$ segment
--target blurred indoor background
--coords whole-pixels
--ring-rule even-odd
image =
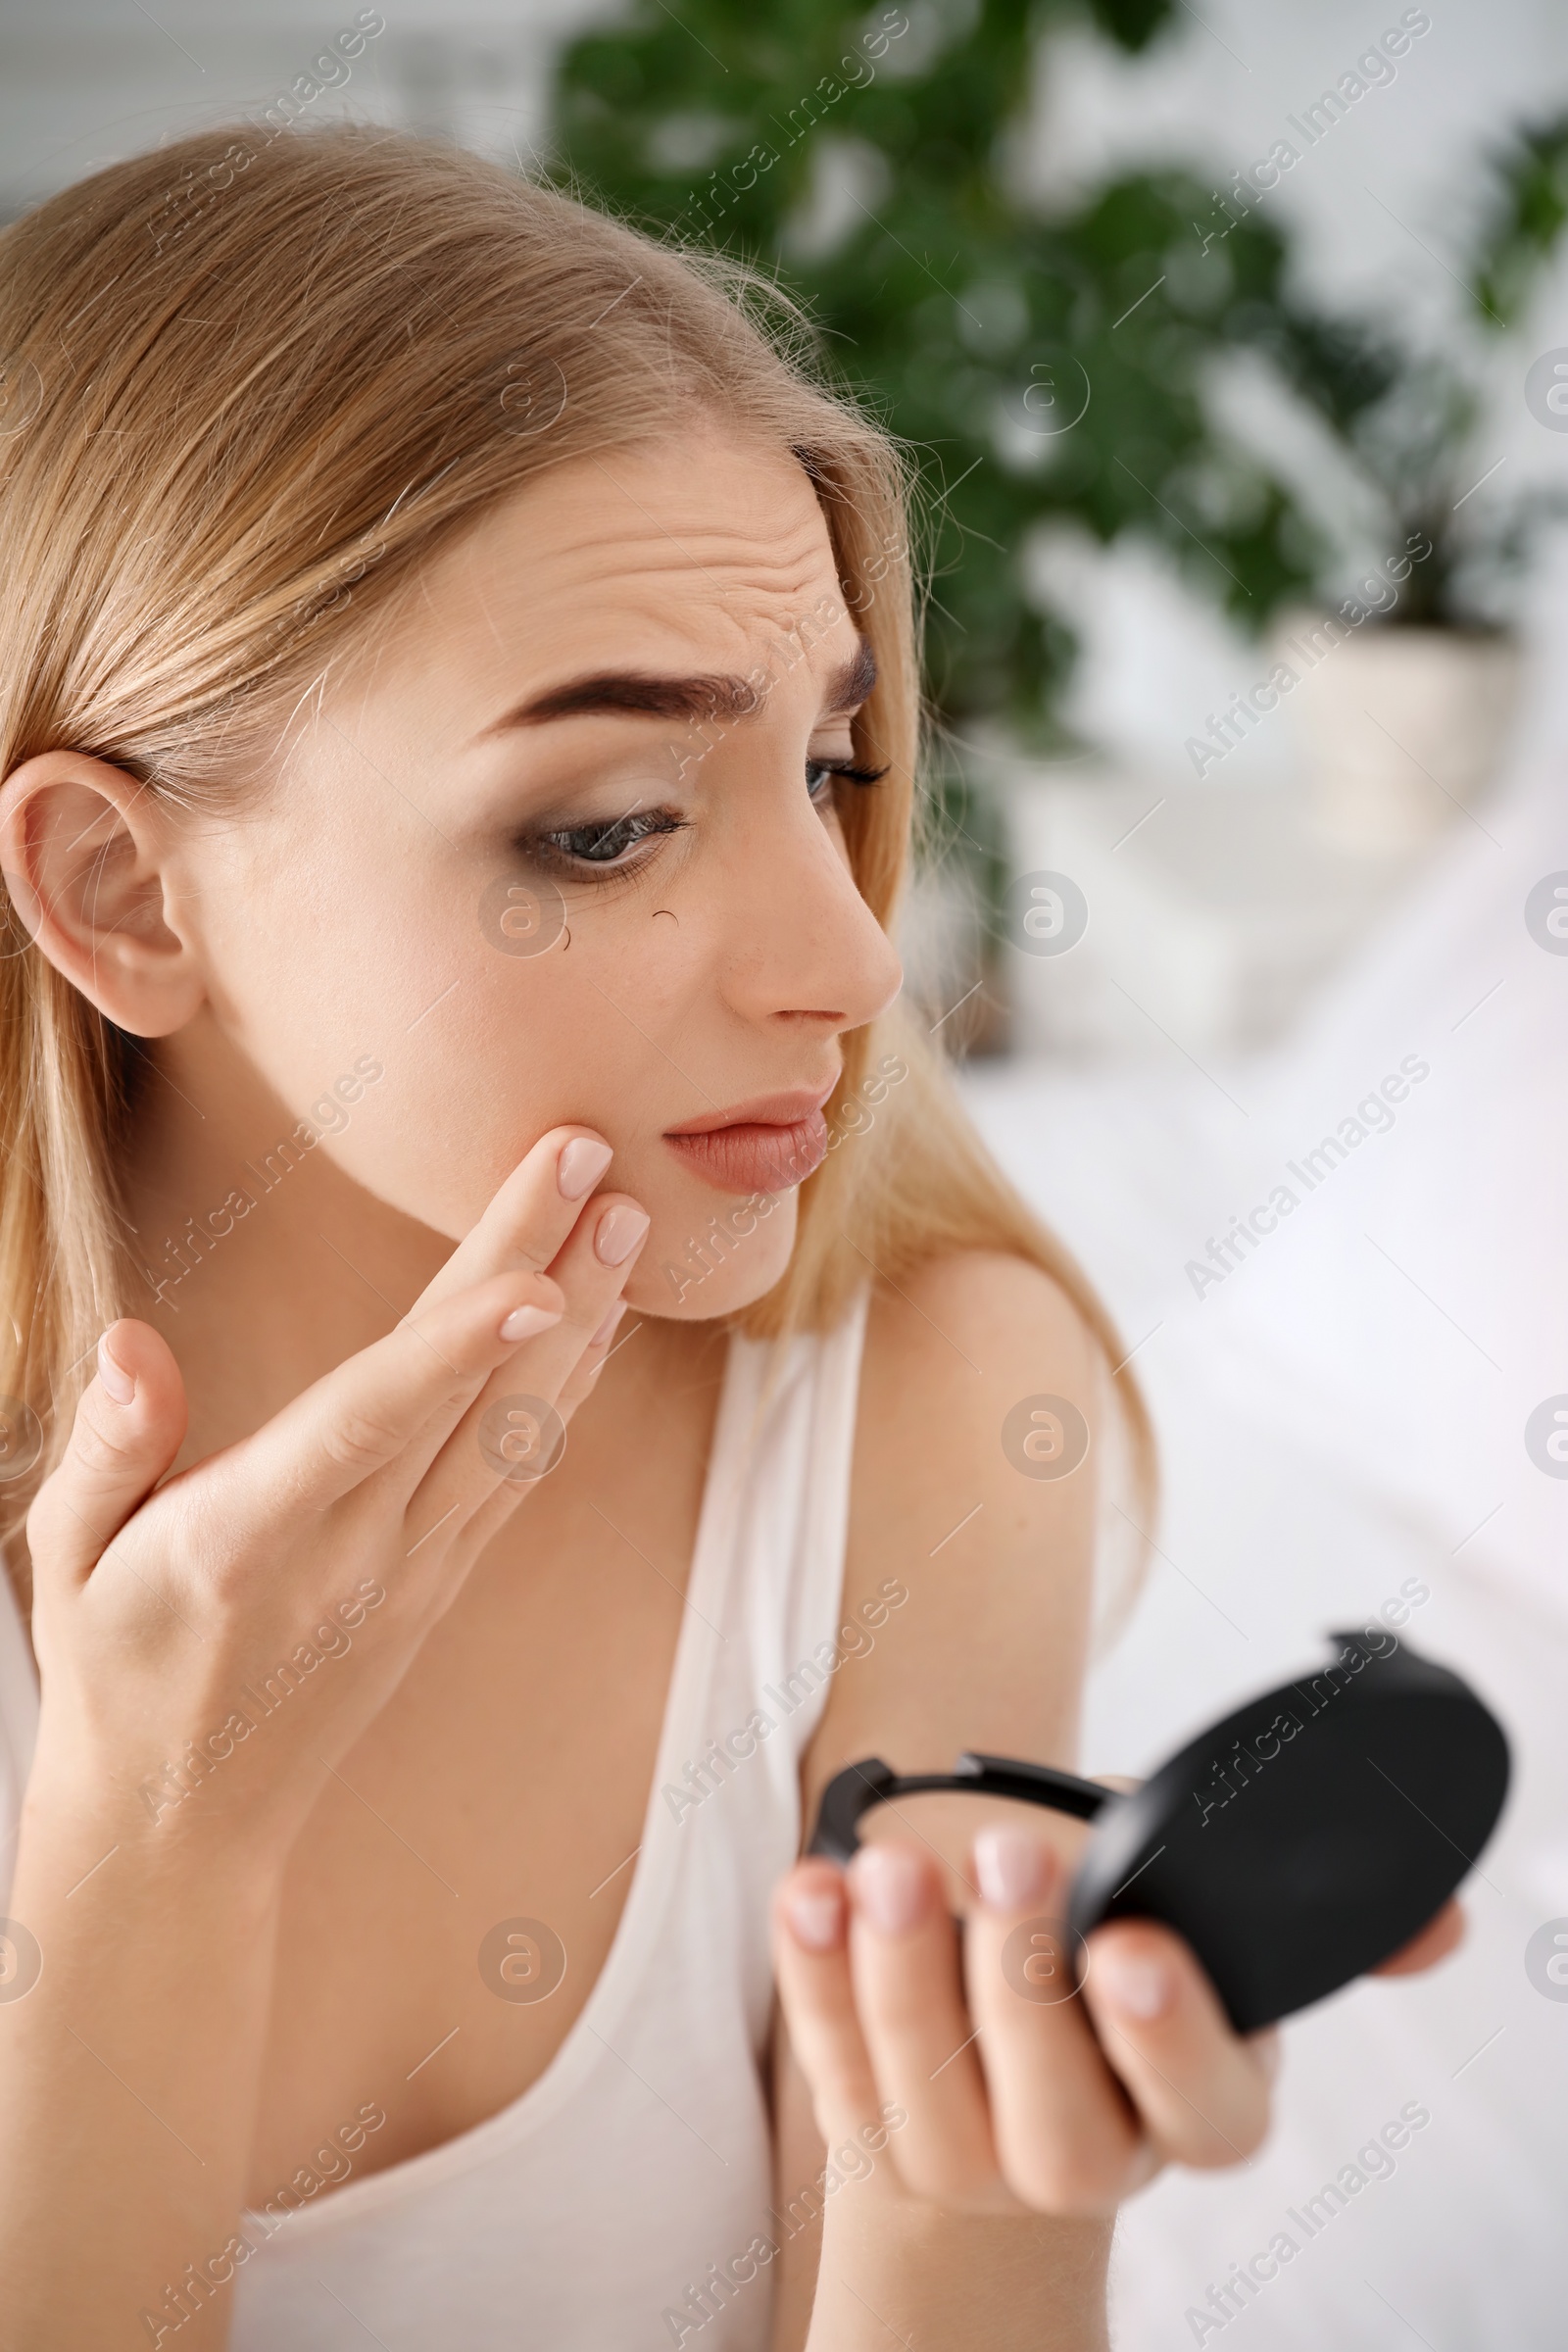
[[[557,176],[647,222],[750,254],[807,308],[832,361],[912,447],[928,602],[932,825],[905,938],[910,987],[993,1145],[1108,1297],[1159,1422],[1166,1500],[1158,1528],[1121,1532],[1152,1542],[1139,1604],[1113,1643],[1114,1568],[1084,1743],[1087,1770],[1131,1771],[1412,1582],[1425,1592],[1408,1638],[1468,1671],[1509,1723],[1519,1770],[1504,1831],[1472,1886],[1467,1949],[1428,1983],[1355,1988],[1292,2026],[1277,2133],[1245,2173],[1159,2182],[1121,2224],[1116,2340],[1136,2352],[1224,2336],[1257,2352],[1561,2346],[1568,2000],[1542,1954],[1568,1940],[1568,1236],[1563,1048],[1568,1036],[1568,15],[1551,0],[1393,0],[906,1],[861,14],[818,0],[399,0],[379,11],[276,0],[0,4],[0,217],[118,157],[221,119],[382,119]],[[1213,2291],[1409,2100],[1432,2125],[1261,2292]]]

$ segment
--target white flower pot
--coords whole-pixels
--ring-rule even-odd
[[[1310,818],[1320,837],[1343,849],[1369,856],[1404,854],[1435,838],[1468,809],[1490,784],[1513,715],[1519,680],[1519,649],[1509,637],[1429,627],[1331,624],[1321,612],[1289,614],[1274,639],[1273,658],[1296,670],[1298,683],[1283,697],[1304,743]]]

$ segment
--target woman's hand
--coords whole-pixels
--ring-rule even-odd
[[[122,1320],[106,1333],[63,1460],[41,1489],[27,1520],[43,1709],[28,1804],[57,1821],[83,1814],[137,1838],[178,1839],[204,1821],[282,1857],[330,1768],[379,1712],[482,1549],[530,1488],[541,1454],[528,1448],[542,1423],[546,1449],[586,1391],[609,1349],[614,1308],[646,1233],[648,1218],[626,1195],[586,1198],[609,1164],[611,1148],[589,1130],[560,1128],[539,1140],[408,1315],[387,1336],[320,1380],[254,1435],[160,1485],[183,1439],[187,1417],[182,1380],[166,1342],[146,1324]]]
[[[846,1874],[824,1860],[803,1860],[780,1886],[775,1908],[775,1967],[792,2048],[812,2093],[817,2127],[830,2151],[850,2143],[882,2150],[865,2190],[975,2215],[1035,2213],[1081,2220],[1106,2216],[1170,2161],[1208,2169],[1242,2162],[1263,2139],[1279,2049],[1275,2031],[1238,2037],[1187,1944],[1155,1922],[1114,1921],[1090,1935],[1082,1985],[1061,1940],[1067,1873],[1050,1845],[1024,1829],[986,1830],[974,1842],[974,1875],[981,1894],[960,1937],[948,1909],[944,1874],[919,1845],[887,1839],[860,1848]],[[1451,1902],[1411,1946],[1384,1966],[1391,1975],[1433,1964],[1459,1940],[1463,1918]]]

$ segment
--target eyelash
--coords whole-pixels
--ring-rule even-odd
[[[687,829],[687,820],[666,808],[656,808],[634,812],[609,823],[566,828],[526,838],[520,845],[541,863],[582,874],[586,871],[623,874],[637,869],[625,854],[647,840]],[[886,767],[862,768],[848,761],[818,760],[806,761],[808,795],[815,806],[821,782],[832,777],[862,787],[875,784],[887,773]],[[630,835],[612,858],[594,853],[618,835]],[[588,839],[595,847],[581,850],[572,845]]]

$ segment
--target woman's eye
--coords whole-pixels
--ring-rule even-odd
[[[529,846],[559,860],[605,867],[619,864],[644,839],[684,829],[686,820],[667,809],[639,810],[616,819],[561,829],[537,835]]]
[[[648,860],[634,856],[638,849],[652,838],[688,829],[689,819],[668,808],[637,808],[619,817],[552,829],[520,838],[516,846],[538,863],[561,871],[598,869],[601,873],[633,871]],[[829,806],[834,784],[841,780],[859,785],[875,784],[887,770],[858,768],[850,759],[807,759],[806,777],[808,798],[814,807]]]
[[[834,781],[841,780],[863,786],[877,783],[888,772],[884,766],[872,769],[858,767],[852,760],[808,760],[805,762],[808,797],[815,804],[821,799],[825,787],[830,789]]]

